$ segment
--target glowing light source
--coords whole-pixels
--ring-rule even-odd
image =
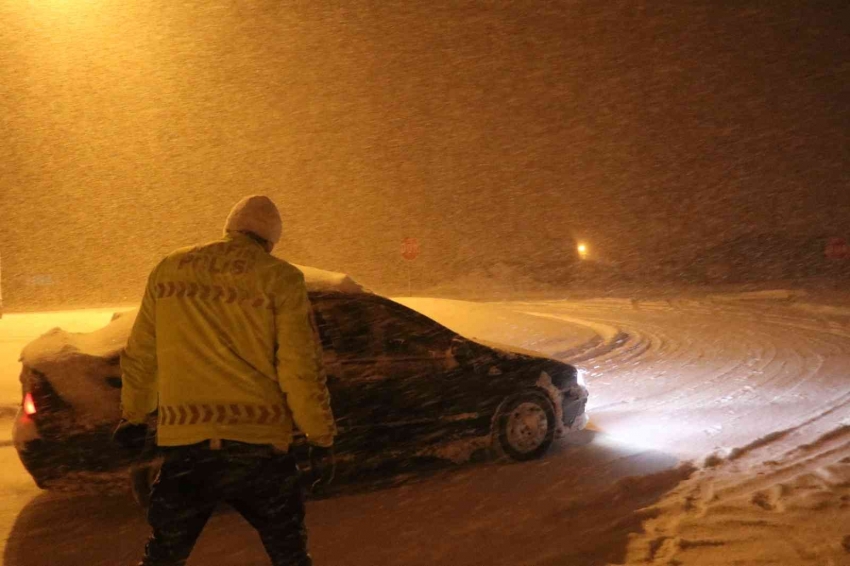
[[[585,376],[585,371],[581,369],[577,369],[577,383],[583,387],[587,388],[587,384]]]
[[[30,416],[34,415],[37,411],[32,394],[28,392],[25,396],[23,404],[24,411],[26,415]]]
[[[577,247],[578,252],[581,258],[584,259],[587,257],[588,253],[588,248],[587,244],[583,243],[579,243]]]

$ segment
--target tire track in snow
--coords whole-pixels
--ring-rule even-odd
[[[800,350],[789,350],[788,353],[801,361],[803,368],[799,373],[785,371],[785,367],[781,367],[785,382],[777,383],[776,379],[772,378],[762,383],[762,386],[775,385],[778,392],[771,399],[770,403],[777,404],[790,399],[792,403],[801,396],[796,391],[805,390],[807,386],[821,377],[827,356],[847,354],[848,340],[841,336],[830,332],[824,333],[822,328],[796,324],[788,325],[789,317],[772,317],[768,323],[778,327],[777,331],[786,332],[788,326],[800,330],[805,330],[805,334],[796,335],[799,339],[804,339],[808,351],[802,354]],[[830,396],[821,403],[814,406],[809,410],[798,414],[797,419],[803,423],[815,420],[831,413],[837,408],[842,408],[847,404],[843,401],[837,401]],[[758,412],[754,410],[742,414],[732,419],[733,422]]]
[[[684,341],[667,336],[667,330],[659,325],[646,323],[638,327],[626,326],[625,331],[631,336],[646,336],[650,346],[624,356],[620,350],[613,350],[605,358],[593,360],[602,374],[621,370],[626,365],[650,364],[661,357],[668,363],[682,368],[686,368],[701,361],[694,358],[694,353]],[[632,397],[625,401],[620,400],[609,404],[593,405],[594,412],[618,406],[635,404],[637,402],[653,402],[650,408],[654,410],[665,405],[677,404],[681,407],[685,403],[696,403],[707,390],[713,390],[718,382],[723,382],[741,366],[737,361],[729,364],[721,371],[708,366],[700,370],[710,376],[708,379],[692,380],[697,383],[685,391],[663,391],[659,394]],[[651,367],[645,370],[637,371],[624,377],[627,383],[643,382],[652,371]],[[611,324],[617,324],[618,320],[597,318],[595,321]],[[664,308],[661,312],[670,312],[671,308]]]
[[[766,409],[786,413],[779,420],[783,423],[804,421],[829,409],[834,403],[834,396],[823,394],[824,361],[830,357],[850,354],[850,333],[789,310],[787,306],[722,303],[689,300],[640,302],[641,301],[573,301],[512,303],[509,308],[539,315],[581,318],[623,329],[632,340],[628,348],[618,348],[584,363],[592,368],[590,381],[593,414],[615,410],[647,413],[671,413],[664,418],[673,423],[688,421],[691,415],[700,412],[712,415],[701,429],[715,444],[701,448],[742,445],[769,432],[772,422],[758,423]],[[741,428],[737,433],[724,432]]]

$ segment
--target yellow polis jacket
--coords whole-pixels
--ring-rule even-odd
[[[210,439],[224,439],[289,447],[293,438],[293,421],[313,445],[330,446],[336,433],[322,360],[321,346],[316,337],[303,274],[298,269],[266,252],[262,246],[244,234],[229,233],[224,239],[200,246],[178,250],[165,258],[151,273],[142,304],[127,345],[121,356],[123,419],[140,424],[158,407],[157,443],[164,446],[187,445]]]

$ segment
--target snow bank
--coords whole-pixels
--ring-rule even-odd
[[[787,443],[788,431],[765,437],[733,453],[728,459],[711,461],[712,466],[699,471],[656,504],[645,510],[650,519],[645,522],[643,533],[631,539],[625,564],[676,564],[681,566],[719,564],[766,564],[786,566],[810,564],[837,565],[850,564],[850,428],[845,425],[829,431],[810,443],[798,446]]]
[[[803,290],[777,289],[773,290],[764,290],[733,293],[711,294],[707,297],[712,300],[729,301],[788,301],[806,296],[807,292]]]
[[[514,265],[496,262],[492,264],[477,268],[452,280],[427,289],[425,294],[435,296],[452,296],[464,298],[484,298],[488,299],[518,296],[524,296],[535,293],[544,293],[549,294],[565,285],[547,283],[543,277],[533,277],[528,274],[528,270],[519,268]]]
[[[792,308],[814,314],[826,316],[845,317],[850,317],[850,307],[810,303],[796,303],[792,305]]]

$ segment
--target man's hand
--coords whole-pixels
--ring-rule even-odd
[[[124,448],[131,451],[140,452],[144,449],[147,435],[148,428],[147,424],[133,424],[123,418],[117,426],[112,435],[112,440]]]
[[[311,493],[319,493],[333,481],[335,473],[335,459],[334,452],[332,447],[323,447],[311,445],[309,450],[310,470],[308,475]]]

